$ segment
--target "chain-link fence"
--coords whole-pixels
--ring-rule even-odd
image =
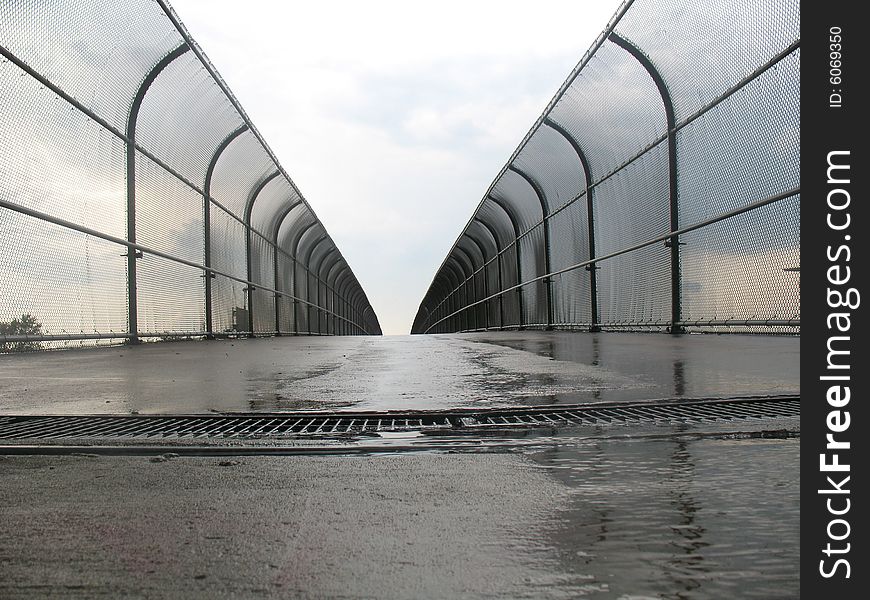
[[[412,334],[510,328],[572,328],[590,330],[800,332],[799,256],[799,117],[800,95],[799,2],[795,0],[710,0],[628,0],[569,77],[496,178],[436,274],[415,318]]]
[[[0,312],[0,351],[36,349],[61,345],[186,336],[297,334],[380,334],[380,326],[363,290],[327,232],[204,54],[164,0],[66,0],[55,2],[0,2]]]

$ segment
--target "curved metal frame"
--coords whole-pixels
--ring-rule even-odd
[[[312,276],[317,279],[313,274],[310,266],[311,256],[314,250],[324,241],[329,239],[328,235],[325,233],[315,241],[312,244],[307,250],[306,256],[304,262],[307,274],[306,277],[306,299],[308,303],[306,306],[306,312],[308,319],[308,325],[309,333],[311,333],[311,306],[315,303],[312,299],[310,280]],[[319,316],[318,319],[318,333],[320,333],[319,328]],[[319,285],[318,285],[317,293],[319,298]]]
[[[669,169],[670,231],[679,231],[678,204],[678,184],[675,111],[670,93],[664,80],[650,60],[638,47],[619,35],[615,31],[610,33],[608,39],[631,54],[644,68],[653,80],[661,96],[666,114]],[[681,288],[680,255],[679,247],[681,243],[677,234],[669,238],[664,244],[670,248],[671,262],[671,323],[670,332],[674,334],[685,333],[685,329],[681,324]]]
[[[550,222],[549,224],[550,212],[547,200],[543,190],[535,179],[511,163],[507,169],[522,177],[532,188],[538,198],[541,205],[544,240],[545,273],[549,273],[552,271],[551,262]],[[547,277],[543,279],[545,286],[547,309],[547,319],[546,330],[553,330],[553,318],[554,312],[552,288],[552,278]]]
[[[245,123],[227,135],[216,148],[210,161],[204,180],[203,192],[204,228],[204,267],[211,268],[211,248],[210,213],[211,201],[210,190],[212,178],[218,161],[221,155],[232,142],[249,129],[249,126]],[[213,327],[212,286],[211,280],[215,275],[209,271],[205,273],[205,312],[206,336],[209,340],[214,338]]]
[[[502,268],[503,253],[504,247],[499,248],[499,239],[496,230],[488,223],[483,219],[475,216],[475,220],[479,223],[489,232],[493,239],[496,250],[497,274],[497,285],[500,292],[503,288]],[[503,328],[504,324],[504,315],[503,294],[499,294],[498,298],[499,306],[499,329]]]
[[[338,295],[335,288],[334,281],[330,284],[330,278],[333,274],[333,270],[338,266],[346,265],[339,251],[336,259],[328,268],[325,275],[326,287],[332,294],[332,307],[333,335],[337,331],[338,319]],[[338,272],[342,272],[340,268]]]
[[[329,322],[327,311],[329,311],[329,287],[321,271],[327,258],[337,252],[337,247],[333,244],[332,248],[327,251],[321,258],[317,266],[314,270],[317,274],[317,280],[319,281],[318,290],[318,298],[317,303],[323,310],[319,313],[323,315],[326,327],[325,328],[327,335]],[[324,293],[323,303],[321,305],[320,290],[322,286]],[[318,318],[318,330],[320,330],[320,318]],[[336,254],[336,258],[340,257],[340,254]]]
[[[444,277],[445,285],[448,290],[443,299],[439,304],[439,307],[444,306],[444,314],[442,318],[456,319],[461,327],[461,320],[458,315],[453,315],[457,304],[457,297],[453,292],[458,286],[458,277],[455,270],[457,268],[451,263],[445,261],[444,265],[445,267]],[[444,322],[440,329],[444,330],[448,330],[449,320]]]
[[[282,289],[278,284],[280,278],[279,259],[279,249],[278,236],[284,221],[293,209],[304,203],[300,200],[295,201],[290,204],[283,210],[279,214],[274,231],[273,241],[274,249],[274,280],[276,289]],[[275,315],[276,331],[277,335],[281,335],[280,326],[280,302],[281,294],[276,294],[275,303]],[[289,252],[283,251],[289,255]],[[292,254],[290,259],[293,260]]]
[[[463,307],[463,311],[466,316],[466,321],[467,329],[478,329],[477,317],[476,313],[467,307],[477,300],[474,279],[475,271],[476,271],[474,258],[469,251],[461,246],[460,243],[462,238],[460,238],[454,247],[454,249],[462,252],[468,260],[470,267],[470,271],[466,276],[465,281],[463,282],[465,306]],[[475,299],[469,302],[469,295]],[[469,294],[469,282],[471,287],[471,294]],[[473,318],[473,328],[470,322]]]
[[[359,329],[362,319],[362,291],[355,277],[354,278],[354,286],[349,296],[350,303],[353,309],[352,313],[354,317],[354,322]]]
[[[594,220],[594,189],[592,181],[591,169],[585,154],[576,139],[564,128],[547,116],[542,122],[561,135],[570,144],[577,155],[584,172],[587,213],[587,231],[589,254],[589,260],[594,259],[596,255]],[[598,268],[594,262],[586,267],[590,275],[591,324],[589,330],[591,332],[597,332],[601,331],[599,324],[599,314],[597,292],[597,272]]]
[[[459,289],[462,285],[462,281],[466,278],[464,269],[452,255],[444,263],[445,267],[451,267],[451,273],[455,276],[454,292],[447,297],[454,299],[452,308],[448,304],[448,309],[451,313],[459,311],[460,307]],[[462,318],[464,310],[456,315],[459,325],[459,330],[462,330]]]
[[[333,284],[337,294],[340,308],[336,308],[336,312],[343,318],[339,321],[340,327],[340,335],[347,335],[348,331],[348,325],[345,319],[349,319],[348,310],[348,305],[342,290],[345,285],[350,281],[349,273],[351,268],[344,262],[344,268],[340,269],[334,280]]]
[[[464,237],[472,241],[481,253],[483,263],[478,271],[480,272],[483,279],[484,296],[484,300],[482,307],[484,314],[484,328],[489,330],[489,318],[488,309],[489,301],[485,299],[489,297],[489,288],[486,273],[486,265],[488,261],[487,253],[484,247],[467,229],[465,233]],[[475,297],[476,295],[476,284],[473,284],[475,288]],[[475,317],[475,321],[477,324],[477,317]]]
[[[190,50],[189,44],[185,41],[158,61],[145,76],[132,101],[128,114],[125,132],[126,136],[126,182],[127,242],[136,243],[136,130],[139,112],[143,101],[150,87],[162,71],[175,60]],[[136,260],[142,256],[141,252],[127,248],[127,270],[128,332],[130,336],[127,341],[128,344],[138,344],[138,297]]]
[[[520,233],[520,226],[518,220],[511,210],[509,204],[498,199],[491,195],[487,195],[487,199],[494,203],[504,211],[512,225],[515,235],[514,240],[516,260],[517,278],[517,294],[519,311],[518,320],[518,329],[524,329],[524,304],[523,291],[521,286],[522,280],[521,251],[519,241]]]
[[[293,281],[293,296],[294,294],[293,308],[294,334],[299,335],[299,325],[298,302],[295,298],[299,297],[298,281],[299,281],[297,268],[299,264],[298,255],[298,247],[304,234],[313,227],[320,223],[315,219],[295,234],[295,238],[291,240],[292,251],[290,252],[293,263],[292,273]],[[302,268],[307,268],[304,264]],[[306,289],[307,287],[307,277],[306,279]]]
[[[252,273],[253,267],[252,230],[251,219],[254,205],[259,195],[265,187],[270,182],[280,175],[280,171],[277,170],[263,178],[253,188],[247,200],[244,213],[244,219],[246,238],[246,259],[247,279],[252,282],[255,280]],[[248,295],[248,311],[249,329],[252,336],[255,335],[254,318],[254,296],[255,286],[252,284],[245,288]],[[276,264],[275,268],[277,268],[277,260],[275,260]]]
[[[453,288],[448,273],[444,272],[439,272],[436,276],[432,287],[434,291],[439,291],[441,295],[435,297],[436,299],[440,297],[442,300],[437,302],[429,314],[434,317],[441,314],[441,308],[444,307],[446,300],[447,306],[443,309],[446,311],[450,310],[450,305],[448,297]]]

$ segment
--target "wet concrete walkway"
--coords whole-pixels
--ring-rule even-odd
[[[203,342],[181,342],[0,356],[0,414],[51,413],[193,413],[233,411],[427,409],[630,400],[670,397],[729,396],[799,392],[799,339],[791,337],[730,335],[592,334],[557,332],[506,332],[454,335],[375,337],[291,337]]]
[[[333,455],[317,455],[314,446],[292,456],[95,455],[86,448],[69,456],[0,455],[0,598],[471,598],[590,598],[612,600],[756,598],[789,599],[799,596],[799,417],[696,423],[583,427],[441,439],[438,449],[421,438],[380,440],[378,452],[366,453],[364,440],[324,439]],[[799,344],[797,338],[509,332],[459,335],[369,338],[289,338],[156,344],[0,357],[0,413],[185,413],[319,409],[423,409],[632,400],[638,399],[798,393]],[[237,440],[213,441],[230,449]]]
[[[556,598],[717,600],[723,598],[793,599],[799,596],[799,440],[735,437],[731,431],[710,436],[690,428],[651,436],[603,435],[582,439],[564,435],[510,452],[435,453],[423,452],[351,456],[238,457],[14,456],[0,457],[0,595],[5,598],[464,598]]]

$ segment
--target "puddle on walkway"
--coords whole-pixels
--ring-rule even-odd
[[[572,496],[567,505],[544,524],[533,540],[539,545],[545,540],[554,561],[553,575],[586,575],[582,590],[554,579],[550,586],[560,594],[619,600],[646,598],[681,598],[697,600],[728,598],[799,598],[799,439],[669,439],[601,440],[583,444],[559,443],[530,455],[538,466],[571,489]]]
[[[650,388],[648,384],[610,369],[569,361],[557,360],[531,352],[500,345],[482,343],[451,336],[410,336],[366,340],[360,348],[346,356],[346,360],[336,368],[280,385],[281,407],[297,406],[306,399],[316,398],[329,403],[331,408],[338,408],[337,400],[350,409],[373,410],[404,409],[435,409],[550,404],[560,402],[574,402],[581,397],[592,397],[604,390],[625,390],[637,388]]]
[[[366,337],[299,337],[158,344],[0,357],[0,414],[145,413],[265,412],[301,410],[328,410],[437,409],[551,404],[660,398],[796,393],[799,389],[799,342],[796,338],[740,336],[670,336],[662,334],[599,334],[529,331],[452,335]]]
[[[613,372],[632,379],[629,385],[601,385],[592,390],[575,389],[555,397],[557,402],[615,401],[667,397],[724,397],[742,395],[799,393],[799,367],[800,347],[799,338],[794,336],[722,335],[689,335],[675,336],[651,333],[609,333],[593,334],[558,332],[525,331],[465,334],[462,339],[488,347],[501,346],[552,359],[557,363],[574,363],[598,369],[603,373]]]

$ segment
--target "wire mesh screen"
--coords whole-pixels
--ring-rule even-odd
[[[343,300],[326,295],[299,296],[298,278],[309,278],[311,266],[281,231],[298,231],[297,223],[320,223],[217,72],[164,0],[64,0],[56,2],[0,2],[0,205],[0,352],[185,336],[292,333],[299,331],[293,312],[322,315],[317,333],[326,333],[327,319],[333,319],[329,333],[380,334],[378,322],[355,278],[342,288]],[[345,261],[321,226],[322,252],[331,251],[346,269]]]
[[[264,237],[254,233],[251,242],[252,250],[250,255],[252,267],[251,271],[252,279],[259,287],[254,287],[253,291],[254,323],[254,332],[259,333],[266,333],[275,332],[275,293],[267,290],[275,288],[275,254],[274,249]]]
[[[461,331],[480,305],[490,306],[489,328],[570,328],[608,330],[800,333],[799,107],[800,65],[799,2],[795,0],[717,0],[701,3],[684,0],[627,0],[571,74],[492,183],[433,281],[446,281],[441,275],[477,222],[504,236],[488,287],[466,298],[453,292],[466,282],[429,287],[411,332]]]
[[[544,224],[542,223],[532,229],[524,236],[519,239],[519,247],[521,267],[521,271],[524,278],[534,278],[546,274],[545,261]],[[539,280],[522,288],[523,302],[523,323],[527,325],[546,323],[548,298],[543,281]]]
[[[160,333],[162,337],[189,332],[205,332],[204,293],[204,283],[201,270],[193,267],[156,256],[144,255],[138,265],[138,320],[141,324],[140,331],[151,333]]]
[[[586,202],[572,202],[550,218],[551,236],[552,269],[556,271],[589,259],[589,241]],[[583,268],[560,273],[553,278],[552,289],[555,312],[554,317],[554,324],[559,326],[588,327],[592,325],[591,312],[591,285],[589,272]]]

